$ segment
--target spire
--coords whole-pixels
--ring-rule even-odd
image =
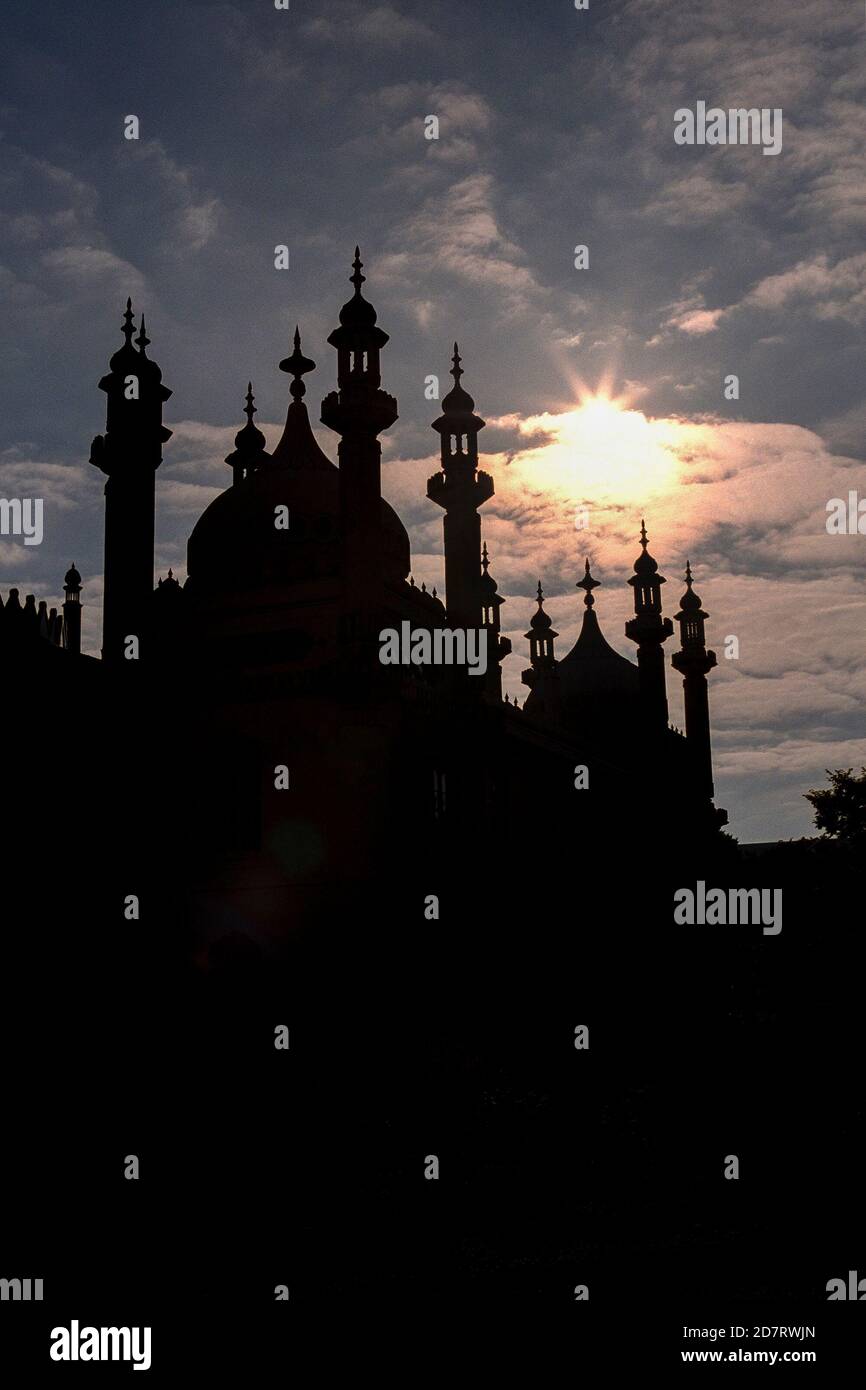
[[[487,546],[485,541],[482,548],[480,587],[481,603],[481,618],[483,626],[492,628],[497,634],[499,630],[499,609],[504,601],[498,594],[498,586],[494,578],[489,572],[489,559]]]
[[[323,422],[341,433],[331,398],[339,395],[344,415],[346,404],[363,404],[375,408],[379,430],[386,428],[396,420],[396,402],[379,391],[381,384],[379,354],[390,338],[377,326],[377,311],[362,295],[361,286],[367,278],[361,273],[360,251],[356,245],[353,273],[349,278],[354,287],[354,296],[342,306],[339,316],[340,326],[329,335],[328,343],[336,348],[338,356],[338,393],[327,396],[323,402]]]
[[[709,615],[703,611],[700,597],[694,590],[690,564],[687,560],[685,574],[686,589],[680,600],[680,610],[675,616],[675,620],[680,626],[682,650],[686,651],[705,652],[705,633],[704,624]]]
[[[680,605],[683,610],[697,612],[701,607],[701,602],[700,598],[693,590],[693,579],[689,562],[687,559],[685,572],[686,592],[681,596]]]
[[[441,436],[442,469],[446,473],[474,474],[477,469],[478,451],[477,437],[481,429],[485,427],[485,421],[474,414],[475,406],[474,398],[460,385],[463,372],[458,345],[455,340],[450,373],[454,379],[454,386],[442,399],[442,415],[431,425]]]
[[[585,594],[584,602],[586,607],[590,610],[594,605],[595,601],[592,592],[595,587],[599,587],[601,583],[593,578],[590,571],[590,562],[588,556],[585,560],[585,572],[582,580],[577,582],[575,586],[584,590]]]
[[[302,377],[315,369],[316,364],[310,359],[305,357],[301,351],[299,327],[296,325],[293,342],[293,353],[279,363],[280,370],[291,374],[293,378],[290,388],[290,393],[294,401],[300,401],[305,394],[306,390]]]
[[[361,273],[363,263],[360,258],[360,253],[359,246],[356,244],[353,265],[353,274],[350,278],[350,282],[355,286],[356,294],[360,294],[360,287],[366,281],[366,277]]]
[[[135,373],[138,362],[138,355],[132,345],[132,341],[135,330],[134,316],[132,310],[131,298],[127,297],[126,309],[123,315],[122,332],[124,339],[124,343],[112,356],[109,361],[110,372],[117,373]],[[104,382],[110,378],[103,378]]]
[[[268,456],[265,451],[265,435],[253,424],[253,417],[256,412],[251,382],[249,382],[245,400],[244,414],[247,418],[246,423],[235,436],[235,449],[224,461],[233,469],[233,485],[238,485],[256,470]]]
[[[290,399],[283,433],[271,456],[262,456],[274,466],[302,469],[333,470],[334,466],[322,451],[316,441],[312,430],[306,405],[303,400],[306,390],[302,377],[316,369],[316,363],[302,354],[300,328],[296,325],[293,338],[293,349],[291,354],[279,363],[279,369],[291,376]]]
[[[367,277],[363,275],[361,270],[363,263],[360,258],[359,248],[356,244],[353,264],[353,273],[349,278],[354,287],[354,296],[344,304],[339,315],[341,325],[345,327],[364,328],[371,328],[375,326],[377,318],[376,309],[362,296],[361,287]]]
[[[447,393],[442,402],[443,414],[449,417],[467,417],[464,428],[477,434],[485,422],[475,420],[473,413],[475,405],[474,399],[461,387],[460,382],[463,372],[458,345],[455,340],[450,373],[454,379],[454,387]]]
[[[554,653],[554,641],[560,635],[552,628],[552,621],[543,608],[543,589],[539,578],[537,589],[537,610],[530,620],[529,631],[524,635],[530,644],[530,654],[531,670],[523,674],[523,683],[532,686],[535,680],[534,673],[543,670],[552,670],[555,664]]]
[[[634,565],[635,574],[655,574],[658,569],[658,564],[648,551],[648,538],[644,519],[642,517],[641,524],[640,542],[642,550]],[[665,582],[662,578],[661,582]]]
[[[146,335],[145,318],[142,312],[141,322],[141,326],[139,334],[135,341],[139,348],[142,356],[146,356],[145,350],[151,341]]]

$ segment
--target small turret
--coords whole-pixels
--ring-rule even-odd
[[[690,565],[687,560],[685,576],[686,590],[680,601],[680,611],[674,616],[680,628],[681,649],[672,655],[671,664],[683,677],[686,736],[692,754],[700,789],[705,796],[712,798],[714,794],[707,675],[717,664],[716,653],[707,650],[705,643],[705,622],[710,615],[703,611],[700,598],[694,591]]]

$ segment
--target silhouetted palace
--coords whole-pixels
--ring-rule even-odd
[[[105,475],[105,564],[102,662],[80,653],[81,577],[73,564],[66,576],[62,616],[12,590],[0,614],[0,632],[22,718],[41,718],[40,747],[19,748],[56,785],[76,788],[61,824],[46,827],[45,846],[62,846],[63,873],[81,873],[77,830],[89,828],[118,893],[161,892],[162,921],[183,921],[189,953],[206,965],[220,941],[268,955],[327,913],[346,913],[361,885],[376,886],[364,908],[387,915],[396,900],[415,904],[471,883],[480,910],[514,878],[523,900],[543,920],[552,865],[573,865],[576,896],[598,853],[616,844],[623,869],[713,838],[726,817],[714,808],[707,677],[717,658],[705,645],[705,614],[688,570],[676,620],[680,644],[670,661],[684,680],[685,736],[669,724],[664,645],[675,629],[661,602],[664,582],[642,524],[633,577],[634,613],[625,630],[637,648],[637,665],[612,650],[599,626],[588,560],[582,578],[584,618],[575,646],[560,658],[539,583],[537,609],[528,620],[527,698],[521,709],[502,697],[501,664],[512,646],[500,633],[501,598],[482,544],[479,508],[494,495],[494,479],[479,467],[479,419],[454,346],[451,388],[432,427],[441,439],[441,465],[426,493],[443,510],[446,602],[411,579],[407,529],[381,494],[379,435],[397,420],[397,401],[381,387],[380,355],[388,340],[362,290],[361,260],[356,250],[350,297],[328,341],[337,353],[337,387],[322,400],[321,421],[338,436],[337,465],[320,450],[309,423],[304,378],[316,365],[302,353],[299,333],[280,368],[292,379],[285,429],[272,454],[255,424],[252,390],[229,464],[232,482],[201,515],[188,541],[188,579],[182,587],[170,572],[154,587],[154,482],[170,432],[162,422],[169,391],[127,304],[121,345],[99,384],[107,399],[107,429],[93,441],[91,460]],[[458,665],[383,665],[379,633],[405,624],[412,630],[482,630],[489,659],[483,678]]]

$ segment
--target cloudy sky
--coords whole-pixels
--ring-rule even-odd
[[[481,441],[498,489],[484,522],[515,653],[505,664],[506,688],[519,695],[535,583],[542,578],[564,655],[578,628],[584,554],[602,581],[596,608],[609,641],[633,656],[623,633],[640,516],[644,513],[672,615],[690,557],[720,663],[711,684],[718,800],[743,841],[808,834],[811,814],[801,792],[823,780],[824,768],[866,763],[865,536],[826,534],[827,500],[866,490],[863,324],[866,319],[866,159],[863,136],[865,18],[860,0],[592,0],[588,12],[565,0],[465,4],[457,0],[295,0],[282,12],[270,0],[6,3],[0,125],[0,265],[5,369],[0,384],[0,493],[45,498],[45,541],[38,548],[0,539],[0,583],[58,602],[64,569],[74,559],[84,575],[87,649],[99,651],[103,476],[87,464],[91,437],[104,428],[104,398],[96,386],[117,343],[125,296],[145,310],[152,349],[174,394],[165,413],[174,434],[158,477],[157,573],[185,574],[185,540],[197,515],[230,479],[225,463],[251,376],[268,442],[275,443],[286,408],[286,378],[277,370],[296,320],[318,370],[307,382],[311,414],[335,380],[334,352],[324,342],[347,295],[352,247],[360,241],[371,298],[390,337],[382,383],[399,398],[400,420],[385,441],[384,489],[411,529],[415,578],[442,586],[441,513],[423,497],[437,454],[424,378],[446,375],[453,338],[459,338],[468,386],[488,424]],[[773,158],[756,146],[676,145],[674,111],[697,105],[782,109],[783,151]],[[682,723],[680,679],[669,670],[671,718]],[[290,269],[274,269],[275,245],[290,247]],[[123,138],[127,115],[139,116],[140,139]],[[589,247],[589,268],[575,269],[575,246]],[[739,400],[724,398],[728,375],[739,377]],[[429,115],[439,118],[439,140],[424,138]],[[727,637],[738,637],[739,659],[724,658]],[[335,437],[322,430],[321,445],[335,457]]]

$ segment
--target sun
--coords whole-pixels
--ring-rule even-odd
[[[680,472],[678,453],[681,426],[674,420],[654,420],[632,407],[626,396],[614,397],[604,391],[580,393],[576,407],[559,413],[547,413],[521,420],[519,432],[527,438],[527,447],[519,451],[511,463],[527,486],[562,495],[575,503],[585,502],[598,508],[630,506],[642,509],[661,494],[669,494],[675,486]]]

